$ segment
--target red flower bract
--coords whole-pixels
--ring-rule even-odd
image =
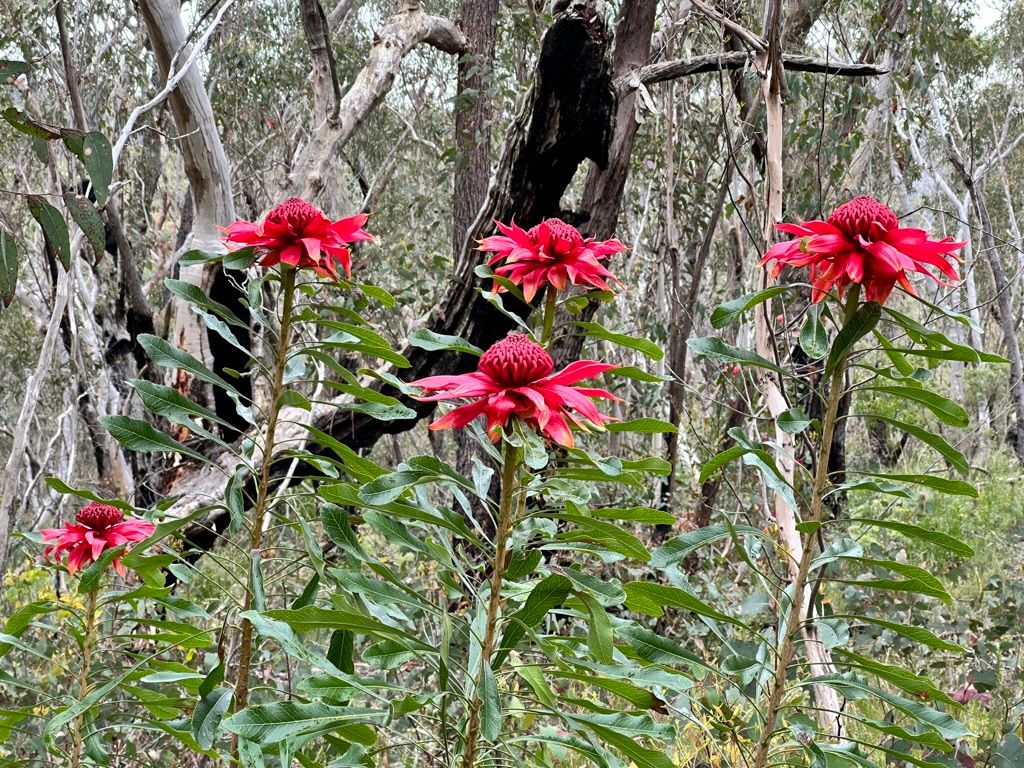
[[[578,361],[553,374],[553,360],[544,349],[522,334],[512,334],[492,346],[480,359],[476,373],[427,377],[411,383],[424,389],[422,401],[466,399],[472,401],[454,409],[429,426],[434,430],[463,427],[482,414],[486,415],[488,434],[496,441],[498,427],[505,427],[511,417],[515,416],[561,445],[572,447],[574,443],[569,421],[586,431],[588,426],[579,417],[600,428],[611,418],[599,413],[591,398],[619,399],[606,390],[574,387],[577,382],[597,376],[618,366],[588,360]]]
[[[521,287],[527,302],[531,302],[540,289],[549,285],[558,290],[564,289],[567,284],[586,285],[605,290],[610,290],[607,279],[619,282],[599,261],[627,249],[619,240],[598,241],[593,238],[584,238],[576,228],[556,218],[545,220],[527,232],[512,222],[509,226],[496,221],[496,225],[502,234],[489,237],[480,242],[480,251],[497,253],[488,263],[492,267],[504,260],[504,264],[495,268],[495,273],[507,278],[514,284]]]
[[[64,528],[41,530],[44,540],[54,542],[44,550],[44,557],[52,556],[55,561],[61,561],[63,552],[68,551],[67,566],[71,574],[95,561],[106,550],[146,539],[154,532],[155,526],[147,521],[133,518],[125,520],[122,512],[117,508],[97,502],[91,502],[76,513],[76,523],[66,523]],[[125,571],[119,555],[112,563],[119,574],[124,575]]]
[[[226,242],[241,247],[253,245],[261,255],[260,265],[270,267],[282,262],[295,267],[312,267],[318,275],[338,279],[337,263],[344,268],[346,275],[351,275],[351,255],[347,244],[374,238],[362,228],[368,217],[362,214],[332,222],[317,208],[299,198],[290,198],[271,210],[260,224],[244,221],[236,221],[224,229]]]
[[[945,255],[954,253],[965,244],[948,238],[933,241],[925,230],[900,227],[898,218],[888,207],[869,196],[860,196],[838,207],[826,221],[808,221],[801,224],[777,224],[777,229],[799,238],[771,246],[761,263],[775,262],[770,277],[777,277],[785,265],[809,268],[814,302],[820,302],[834,286],[841,298],[849,284],[864,285],[865,300],[884,303],[897,283],[911,295],[915,292],[907,277],[907,272],[921,272],[943,285],[948,285],[928,268],[934,268],[952,280],[959,280],[958,274]]]

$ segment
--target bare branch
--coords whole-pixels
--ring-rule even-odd
[[[620,92],[632,91],[640,86],[672,80],[697,74],[745,68],[753,62],[752,57],[746,51],[704,55],[691,58],[660,62],[643,67],[618,79],[616,85]],[[851,63],[828,61],[798,54],[782,54],[782,61],[788,71],[816,73],[847,77],[879,76],[888,73],[888,68],[872,64],[855,62]]]
[[[327,17],[327,25],[329,33],[333,33],[359,4],[362,0],[340,0]]]
[[[466,38],[450,20],[426,14],[418,5],[409,5],[401,10],[378,32],[366,63],[341,101],[335,119],[324,120],[297,155],[286,185],[290,194],[312,199],[323,189],[329,166],[366,117],[389,91],[404,57],[417,45],[425,43],[448,53],[461,53],[467,49]]]
[[[768,44],[764,38],[752,32],[701,0],[691,0],[692,5],[703,14],[718,22],[738,39],[744,42],[754,51],[761,52],[767,50]]]

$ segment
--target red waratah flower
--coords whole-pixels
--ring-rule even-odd
[[[95,561],[106,550],[146,539],[154,532],[155,526],[147,521],[133,518],[125,520],[122,512],[117,508],[97,502],[91,502],[76,513],[76,523],[65,523],[65,528],[43,529],[41,533],[45,541],[54,541],[44,552],[44,557],[52,555],[55,561],[59,561],[64,551],[68,551],[67,568],[71,574]],[[124,575],[125,571],[119,555],[112,563],[119,574]]]
[[[587,285],[604,290],[611,290],[605,279],[619,282],[599,261],[627,249],[619,240],[598,241],[593,238],[584,238],[576,228],[556,218],[549,218],[527,231],[519,227],[513,221],[509,226],[495,221],[497,228],[503,233],[480,240],[480,251],[497,253],[488,263],[493,267],[504,259],[504,264],[495,268],[495,273],[507,278],[514,284],[521,287],[527,302],[531,302],[538,291],[547,284],[558,290],[564,289],[567,283]]]
[[[344,268],[346,275],[351,275],[351,255],[347,244],[374,239],[362,227],[368,219],[367,215],[361,214],[332,222],[317,208],[299,198],[290,198],[271,210],[260,224],[244,221],[236,221],[225,228],[225,242],[243,247],[253,245],[262,256],[259,265],[268,267],[283,263],[296,267],[312,267],[318,275],[338,279],[336,263]]]
[[[618,366],[590,360],[576,361],[553,375],[553,359],[543,348],[522,334],[512,334],[493,345],[482,355],[475,373],[427,377],[411,383],[424,389],[424,396],[418,399],[427,402],[468,398],[469,403],[455,408],[429,427],[435,430],[463,427],[482,414],[486,414],[488,434],[496,441],[498,428],[506,425],[512,416],[517,416],[530,426],[563,446],[572,447],[574,443],[568,421],[587,431],[587,426],[578,416],[599,427],[611,419],[598,411],[591,398],[619,399],[606,390],[574,387],[577,382],[597,376]]]
[[[778,224],[776,229],[795,235],[799,238],[771,246],[762,261],[762,266],[774,260],[771,276],[776,278],[784,266],[809,267],[813,302],[820,302],[834,286],[841,297],[850,284],[863,284],[866,300],[884,303],[897,282],[909,294],[915,294],[906,272],[921,272],[943,285],[948,285],[927,268],[933,267],[952,280],[959,280],[958,273],[944,256],[959,250],[965,243],[948,238],[933,241],[925,230],[900,227],[898,217],[885,205],[868,196],[860,196],[838,207],[826,221],[808,221],[801,224]]]

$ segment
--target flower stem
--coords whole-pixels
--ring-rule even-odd
[[[545,291],[545,302],[543,319],[542,334],[540,342],[542,346],[546,346],[551,340],[556,311],[557,293],[553,286],[548,286]]]
[[[275,436],[280,408],[279,403],[282,392],[290,342],[296,275],[296,269],[282,265],[283,308],[274,363],[271,393],[260,473],[256,491],[257,496],[252,515],[251,552],[255,554],[260,550],[265,523]],[[234,696],[234,710],[239,711],[248,704],[249,680],[253,647],[253,629],[250,621],[242,618],[239,663]],[[244,603],[246,612],[252,607],[255,586],[251,581],[253,577],[250,568],[250,580]]]
[[[501,493],[495,539],[495,553],[493,562],[486,622],[480,660],[480,669],[475,680],[473,697],[470,703],[469,716],[462,768],[476,768],[476,757],[480,728],[480,711],[482,707],[481,690],[484,683],[485,668],[490,665],[496,638],[498,613],[501,607],[501,594],[507,557],[507,543],[513,527],[513,510],[518,489],[517,474],[520,462],[519,449],[506,442],[504,448]]]
[[[815,551],[815,525],[810,525],[802,540],[803,550],[793,582],[792,597],[784,635],[777,655],[768,703],[764,718],[764,727],[756,748],[753,768],[766,768],[770,753],[771,743],[786,686],[787,672],[794,655],[796,635],[802,618],[802,601]],[[804,522],[817,523],[822,520],[823,498],[829,476],[828,465],[839,406],[843,394],[848,352],[838,362],[830,378],[826,409],[822,422],[821,440],[818,450],[809,514]],[[854,284],[847,296],[843,326],[848,324],[859,306],[860,284]]]
[[[82,657],[80,670],[78,676],[78,697],[79,701],[83,700],[87,694],[89,686],[89,677],[91,669],[91,658],[96,628],[96,613],[98,588],[94,588],[87,594],[85,628],[82,645]],[[83,749],[83,729],[85,713],[75,720],[73,730],[73,740],[71,768],[79,768]]]

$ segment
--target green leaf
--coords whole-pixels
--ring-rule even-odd
[[[442,350],[468,353],[478,356],[483,355],[483,350],[458,336],[435,333],[428,329],[419,329],[410,334],[407,342],[412,346],[431,351],[438,351]]]
[[[805,313],[805,320],[799,335],[799,343],[802,350],[812,359],[816,360],[824,357],[828,351],[828,337],[821,319],[822,304],[810,304]]]
[[[611,713],[585,714],[578,714],[571,716],[574,720],[597,725],[610,729],[625,736],[634,737],[642,736],[661,741],[672,741],[675,737],[675,730],[670,723],[657,723],[648,715],[635,715],[618,712]]]
[[[945,424],[962,429],[970,424],[967,412],[960,406],[951,400],[929,391],[920,388],[901,386],[865,386],[860,389],[880,392],[916,402],[927,408]]]
[[[930,631],[921,627],[910,626],[868,616],[854,615],[843,615],[838,618],[861,621],[876,625],[894,632],[913,641],[934,649],[966,654],[966,648],[942,639]]]
[[[922,676],[897,666],[886,664],[845,649],[836,648],[834,652],[855,666],[888,682],[900,689],[915,696],[941,702],[953,706],[957,704],[946,693]]]
[[[610,331],[597,323],[589,322],[577,322],[576,324],[587,336],[612,343],[617,345],[638,351],[653,361],[659,361],[664,358],[664,351],[654,343],[648,340]]]
[[[19,111],[15,106],[9,106],[3,112],[3,116],[6,121],[19,131],[30,136],[49,141],[61,138],[60,134],[48,127],[27,117],[26,113]]]
[[[94,253],[97,262],[102,258],[105,252],[105,244],[106,240],[103,222],[89,198],[68,191],[62,195],[66,207],[72,218],[81,229]]]
[[[320,733],[335,732],[343,740],[368,746],[373,744],[376,738],[373,730],[366,723],[382,722],[388,713],[373,709],[343,707],[324,704],[319,702],[303,703],[287,701],[270,704],[251,706],[233,715],[223,722],[224,730],[237,734],[262,746],[278,743],[291,737]]]
[[[215,314],[231,324],[243,328],[248,328],[247,324],[229,307],[208,297],[200,287],[190,282],[169,278],[164,280],[165,286],[174,294],[184,299],[188,302],[203,308]]]
[[[978,492],[974,486],[966,482],[925,474],[902,474],[861,472],[860,474],[887,481],[908,483],[923,486],[950,495],[960,495],[978,499]]]
[[[592,657],[600,663],[611,663],[613,659],[614,645],[613,631],[611,622],[603,606],[592,596],[586,592],[576,592],[577,596],[585,603],[589,615],[587,641],[588,648]]]
[[[840,556],[851,561],[859,562],[869,567],[885,569],[905,577],[905,580],[890,579],[836,580],[865,588],[915,593],[938,598],[947,604],[951,604],[952,599],[940,581],[925,569],[904,563],[888,560],[880,560],[844,554]]]
[[[678,433],[678,428],[669,422],[653,418],[647,418],[645,417],[623,422],[614,422],[607,424],[605,428],[609,432],[659,433]]]
[[[975,553],[973,548],[961,541],[947,534],[910,524],[886,520],[867,518],[852,518],[847,522],[864,524],[874,527],[878,527],[896,531],[905,535],[932,543],[963,557],[973,557]]]
[[[776,419],[776,423],[783,432],[790,434],[798,434],[810,426],[811,421],[800,407],[795,407],[782,412]]]
[[[28,73],[31,68],[25,61],[16,60],[0,59],[0,81],[8,85],[12,84],[19,75]]]
[[[653,750],[640,745],[631,738],[608,728],[592,723],[584,723],[600,740],[616,749],[628,758],[638,768],[675,768],[675,765],[666,752]]]
[[[106,137],[98,131],[91,131],[84,137],[80,158],[84,164],[96,195],[97,201],[100,205],[106,205],[113,169],[112,148]]]
[[[644,562],[650,560],[650,554],[642,542],[635,536],[617,525],[580,515],[563,513],[550,516],[551,518],[573,523],[577,528],[557,534],[557,538],[572,541],[592,541],[622,555]]]
[[[826,377],[831,376],[837,367],[845,361],[854,346],[862,337],[871,332],[880,320],[882,310],[880,304],[876,302],[866,302],[860,306],[851,318],[842,327],[833,342],[824,371]]]
[[[732,536],[728,526],[717,524],[699,528],[676,537],[667,542],[653,553],[650,563],[653,568],[664,568],[675,564],[683,560],[702,546]],[[760,529],[741,525],[733,529],[739,533],[747,533],[758,536],[764,535]]]
[[[32,621],[35,617],[56,611],[67,610],[67,605],[56,601],[35,601],[21,606],[12,612],[3,627],[3,634],[10,637],[19,638],[30,626]],[[7,654],[13,646],[7,643],[0,642],[0,658]]]
[[[736,347],[727,344],[717,337],[704,337],[687,340],[687,345],[697,357],[704,356],[718,362],[732,362],[771,370],[782,375],[788,375],[785,370],[758,354]]]
[[[650,373],[634,366],[623,366],[606,371],[605,375],[614,377],[617,376],[646,383],[662,383],[668,381],[670,377],[665,377]]]
[[[538,625],[551,609],[561,605],[570,592],[571,584],[568,578],[555,574],[546,577],[534,586],[523,605],[516,613],[509,617],[497,651],[492,659],[492,668],[499,668],[511,650],[513,650],[529,629],[531,630]]]
[[[683,664],[708,670],[715,671],[706,661],[675,643],[636,623],[630,623],[616,627],[616,634],[632,648],[640,658],[653,664],[666,665]]]
[[[502,708],[496,678],[490,665],[485,664],[481,669],[480,694],[481,701],[480,710],[480,732],[484,739],[490,742],[496,742],[501,732],[502,718]]]
[[[152,360],[159,365],[175,370],[184,370],[200,379],[237,395],[240,394],[234,386],[210,370],[198,360],[185,351],[172,345],[163,339],[150,334],[140,334],[137,340]]]
[[[193,711],[191,722],[192,733],[196,741],[202,749],[210,749],[217,737],[221,722],[231,704],[233,694],[231,690],[226,688],[216,688],[203,696],[199,701]]]
[[[218,659],[218,663],[203,679],[198,688],[198,693],[201,698],[205,697],[224,681],[225,677],[225,666],[223,660]]]
[[[319,629],[346,630],[377,637],[390,637],[399,639],[412,648],[422,651],[435,651],[433,647],[420,641],[412,635],[400,629],[391,626],[365,615],[351,611],[323,608],[315,606],[306,606],[299,609],[278,609],[262,612],[265,617],[288,624],[294,630],[301,633]]]
[[[790,289],[793,285],[776,285],[757,292],[748,294],[721,304],[712,311],[710,321],[713,328],[719,329],[738,319],[742,314],[754,307]]]
[[[16,242],[6,230],[0,228],[0,300],[4,307],[9,307],[15,294],[19,270],[19,262]]]
[[[41,196],[37,195],[28,195],[26,199],[30,213],[39,224],[42,229],[47,249],[52,257],[60,260],[66,271],[70,269],[71,257],[69,233],[65,222],[59,211]]]
[[[655,617],[662,617],[666,607],[677,608],[745,628],[742,622],[716,610],[688,592],[678,588],[652,582],[629,582],[624,586],[627,596],[626,606],[633,610]]]
[[[193,418],[199,418],[228,427],[232,426],[212,411],[195,403],[175,389],[146,380],[133,379],[128,382],[139,395],[145,406],[155,414],[176,423],[185,423],[189,426],[194,426]]]
[[[165,433],[156,429],[147,422],[125,416],[100,416],[99,421],[115,440],[129,450],[137,452],[162,452],[167,451],[184,455],[204,462],[208,462],[205,456],[181,444]]]
[[[620,581],[615,578],[600,578],[572,567],[560,570],[561,575],[565,576],[573,582],[574,588],[578,595],[581,591],[588,593],[602,606],[613,606],[622,604],[626,597]],[[531,550],[535,553],[540,554],[539,550]]]
[[[887,423],[909,434],[933,448],[945,458],[959,471],[964,474],[968,473],[970,468],[966,459],[962,453],[940,436],[909,423],[884,416],[875,414],[864,414],[863,418],[873,418]]]
[[[868,693],[883,701],[918,722],[931,728],[945,739],[954,740],[970,737],[974,735],[969,729],[946,714],[929,707],[919,702],[910,700],[866,684],[855,678],[844,676],[814,677],[798,683],[803,686],[818,684],[825,684],[842,692],[846,689]]]
[[[598,508],[589,510],[589,515],[593,517],[629,521],[649,525],[672,525],[676,519],[672,512],[645,507],[630,507],[628,508]]]
[[[98,588],[101,580],[110,567],[112,562],[125,552],[125,544],[114,548],[105,550],[96,560],[80,572],[79,581],[77,589],[78,594],[82,595],[90,593]]]

